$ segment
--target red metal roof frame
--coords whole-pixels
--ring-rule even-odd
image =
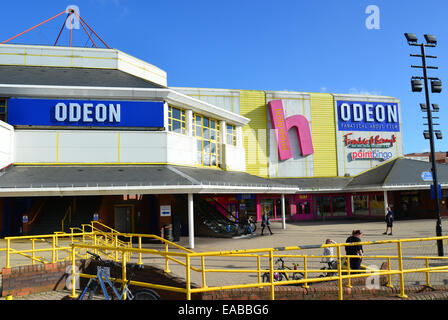
[[[67,12],[67,15],[65,19],[61,29],[55,42],[54,46],[56,46],[63,31],[64,26],[70,17],[70,24],[72,27],[73,16],[75,15],[78,19],[81,25],[91,41],[96,48],[98,48],[96,44],[87,30],[85,26],[105,45],[109,50],[110,48],[87,23],[76,11],[71,8],[69,8],[56,15],[28,29],[7,40],[0,43],[1,44],[5,44],[14,39],[28,32],[33,30],[46,23],[53,20]],[[70,28],[70,42],[69,46],[72,47],[72,28]]]

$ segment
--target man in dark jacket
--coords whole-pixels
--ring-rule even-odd
[[[354,255],[358,256],[362,256],[363,254],[363,250],[362,245],[352,245],[348,246],[345,246],[346,255],[354,256]],[[346,239],[346,243],[352,243],[361,242],[362,231],[358,230],[353,230],[352,235]],[[350,269],[353,270],[357,270],[361,269],[361,264],[362,258],[350,257]]]
[[[392,235],[392,230],[394,218],[394,215],[389,205],[387,208],[387,213],[385,217],[386,225],[386,232],[383,233],[383,235],[389,234],[387,233],[389,228],[390,228],[390,232],[389,235]]]

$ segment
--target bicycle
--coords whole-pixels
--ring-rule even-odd
[[[122,268],[121,264],[111,261],[112,262],[107,262],[101,259],[99,255],[86,251],[91,255],[92,255],[97,263],[97,273],[95,278],[90,278],[86,286],[77,300],[83,300],[88,291],[87,299],[90,300],[95,296],[99,286],[106,300],[156,300],[160,300],[160,296],[152,290],[148,289],[143,289],[133,292],[128,287],[131,280],[137,270],[141,270],[145,267],[142,265],[134,265],[131,273],[127,281],[122,289],[121,293],[115,288],[114,284],[110,279],[110,268],[106,266],[108,263]],[[112,294],[109,296],[106,286],[107,283],[112,289]]]
[[[241,235],[254,234],[257,228],[256,224],[257,223],[253,222],[242,221],[238,223],[238,234]]]
[[[334,261],[321,261],[321,263],[324,263],[328,265],[323,267],[319,270],[334,270],[332,271],[327,271],[320,275],[318,276],[321,277],[330,277],[335,275],[336,273],[337,275],[337,261],[333,260]]]
[[[274,272],[273,278],[274,282],[281,281],[286,280],[284,281],[295,280],[299,280],[304,278],[304,274],[300,272],[294,272],[292,276],[292,280],[288,273],[290,272]],[[285,262],[284,262],[283,258],[279,257],[275,262],[274,265],[275,265],[274,269],[276,270],[297,270],[299,265],[295,263],[293,263],[293,267],[292,269],[289,267],[285,266]],[[270,272],[265,272],[262,276],[262,282],[270,282]]]

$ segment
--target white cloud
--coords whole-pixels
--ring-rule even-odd
[[[382,95],[381,92],[382,91],[371,91],[363,89],[358,89],[353,87],[349,89],[349,93],[351,94],[368,95]]]

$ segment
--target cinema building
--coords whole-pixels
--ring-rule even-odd
[[[0,45],[0,236],[68,231],[70,227],[97,220],[123,232],[159,234],[170,226],[175,234],[189,236],[190,246],[194,248],[194,236],[232,237],[236,234],[235,223],[249,215],[259,222],[263,212],[268,211],[272,219],[287,222],[358,218],[383,220],[385,204],[392,203],[399,218],[433,217],[434,210],[429,190],[431,182],[423,179],[423,173],[430,171],[430,163],[403,158],[401,102],[395,97],[278,91],[257,91],[177,87],[168,87],[167,72],[118,50],[18,45]],[[448,186],[448,171],[440,164],[439,179],[443,188]],[[447,208],[446,195],[443,189],[442,214]]]

